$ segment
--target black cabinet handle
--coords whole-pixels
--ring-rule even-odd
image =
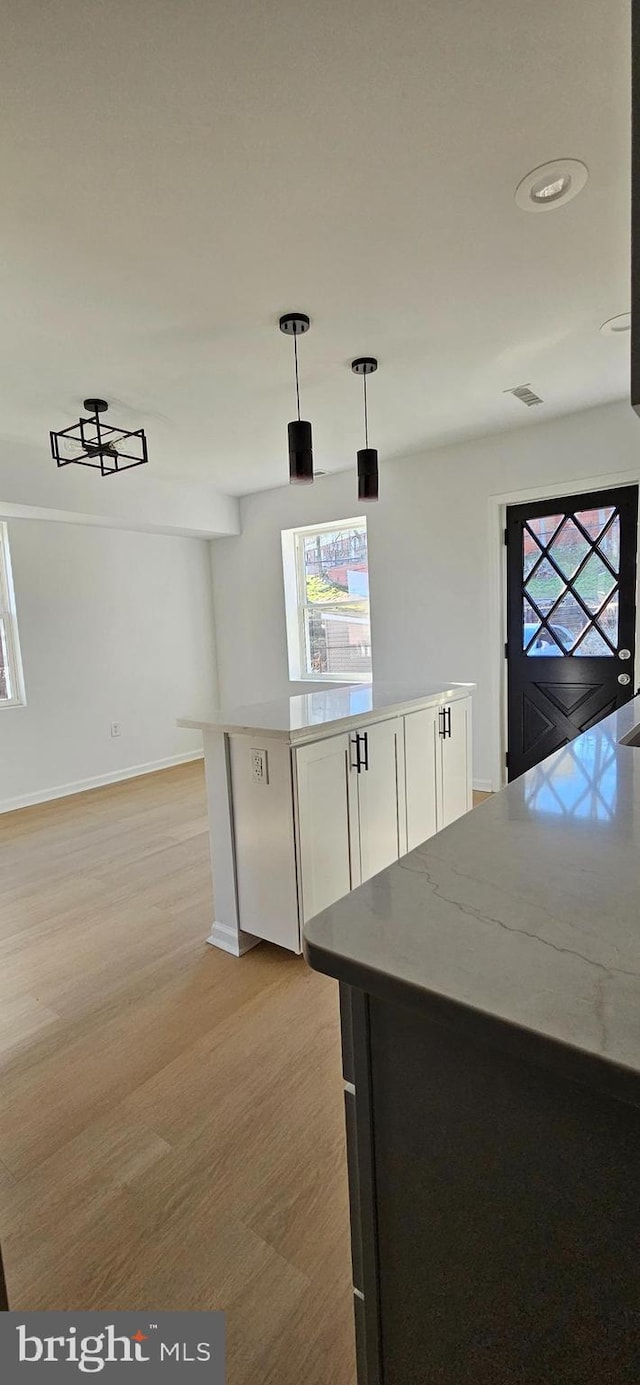
[[[440,708],[438,713],[440,722],[439,729],[439,734],[442,738],[446,738],[446,708]]]
[[[359,774],[364,770],[368,772],[369,766],[368,737],[368,732],[360,733],[356,732],[354,737],[351,742],[356,751],[356,762],[351,764],[351,769],[356,769]],[[364,754],[361,757],[361,740]]]

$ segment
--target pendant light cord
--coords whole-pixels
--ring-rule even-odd
[[[294,345],[295,367],[296,391],[297,406],[298,420],[300,420],[300,402],[299,385],[298,362],[297,339],[297,334],[294,329]]]
[[[364,403],[365,442],[365,446],[368,450],[369,443],[368,442],[368,420],[367,397],[367,376],[364,372],[363,377]]]

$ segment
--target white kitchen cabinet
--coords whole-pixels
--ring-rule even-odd
[[[229,762],[233,807],[233,853],[238,916],[245,922],[245,932],[294,951],[299,951],[300,943],[292,802],[290,754],[287,747],[277,740],[262,736],[256,746],[247,736],[230,736],[229,741]],[[266,771],[260,783],[254,776],[254,753],[259,747]]]
[[[352,735],[333,736],[296,750],[296,812],[302,921],[306,920],[397,859],[407,849],[404,801],[404,759],[402,718],[395,718],[371,725]]]
[[[411,850],[472,808],[471,747],[471,698],[464,698],[436,707],[428,707],[404,716],[405,770],[407,830],[407,849]]]
[[[437,825],[439,830],[447,826],[472,808],[471,747],[471,697],[447,703],[440,711],[438,737],[440,754],[439,771],[438,815]]]
[[[304,923],[458,817],[471,806],[471,702],[468,685],[437,684],[420,694],[392,686],[366,685],[316,691],[182,722],[203,729],[215,908],[209,942],[239,957],[263,939],[300,953]]]
[[[406,851],[406,835],[404,801],[404,755],[402,718],[396,718],[366,727],[360,734],[360,749],[361,771],[357,773],[358,807],[358,822],[361,878],[363,882],[389,865]]]
[[[360,881],[359,860],[355,859],[358,849],[356,785],[351,767],[352,741],[347,733],[302,746],[296,752],[297,816],[301,910],[303,920],[310,918],[346,894]]]
[[[433,706],[421,709],[404,717],[407,842],[407,849],[411,850],[430,837],[438,830],[437,815],[438,783],[441,775],[439,727],[441,723],[438,708]]]

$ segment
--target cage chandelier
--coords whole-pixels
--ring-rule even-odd
[[[84,408],[87,412],[87,417],[81,416],[77,423],[59,431],[51,431],[50,435],[52,455],[59,468],[73,463],[98,469],[104,477],[148,463],[146,434],[142,428],[132,431],[113,425],[108,425],[99,417],[109,408],[106,400],[91,397],[84,400]]]

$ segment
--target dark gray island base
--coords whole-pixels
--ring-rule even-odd
[[[359,1385],[619,1385],[640,1381],[640,748],[618,743],[640,720],[639,698],[308,924],[304,946],[310,965],[340,981]]]

